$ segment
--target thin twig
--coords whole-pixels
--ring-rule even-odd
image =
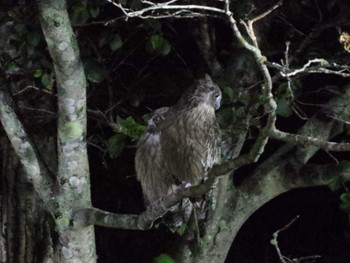
[[[268,15],[273,11],[278,8],[278,7],[282,5],[282,1],[280,1],[269,9],[267,10],[263,13],[248,21],[248,33],[252,40],[254,44],[254,46],[258,48],[258,45],[256,35],[255,37],[253,26],[254,22],[258,21],[262,19]]]
[[[283,228],[279,229],[273,233],[273,240],[272,238],[271,243],[275,248],[279,257],[281,262],[283,263],[287,263],[286,258],[282,253],[278,245],[278,237],[279,233],[289,228],[299,217],[299,215],[296,216],[296,217],[292,219],[289,223],[284,226]],[[289,259],[288,261],[290,261]]]

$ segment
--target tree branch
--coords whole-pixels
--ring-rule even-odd
[[[277,63],[266,62],[267,65],[278,70],[282,77],[288,78],[297,76],[301,74],[312,73],[326,74],[330,74],[337,75],[343,77],[350,77],[350,67],[346,65],[339,65],[335,63],[332,63],[324,59],[315,58],[315,59],[310,60],[306,63],[300,68],[296,69],[289,69],[289,67],[285,67]],[[331,69],[328,68],[333,68]]]
[[[260,173],[243,184],[238,187],[239,194],[236,201],[238,206],[246,207],[243,210],[249,210],[249,213],[242,212],[238,213],[246,219],[253,212],[263,204],[278,195],[292,189],[309,186],[320,186],[327,185],[333,180],[340,176],[346,178],[347,172],[344,165],[318,165],[308,166],[301,170],[300,175],[292,175],[285,171],[281,171],[285,163],[281,163],[281,167],[275,167],[272,172],[261,177]],[[195,197],[203,194],[207,192],[208,186],[212,186],[213,176],[200,185],[190,187],[160,199],[147,207],[147,210],[139,215],[127,214],[120,214],[112,213],[95,208],[88,208],[77,210],[73,215],[73,221],[75,226],[97,225],[105,227],[138,230],[146,230],[152,227],[152,223],[158,218],[165,214],[174,205],[186,197]],[[246,194],[250,196],[250,200],[243,198]],[[252,190],[253,185],[259,189]],[[235,218],[242,223],[245,221],[241,222],[241,218]],[[271,181],[275,181],[272,188]]]
[[[42,163],[27,133],[26,133],[22,124],[18,118],[13,108],[14,103],[9,94],[5,91],[4,87],[0,87],[0,120],[5,131],[10,141],[15,152],[19,158],[28,180],[32,183],[36,191],[41,198],[50,215],[54,215],[56,210],[55,205],[56,201],[52,197],[52,191],[54,184],[49,175],[49,172]]]
[[[53,63],[57,84],[58,112],[58,138],[57,142],[58,158],[58,180],[60,183],[62,221],[65,228],[67,223],[66,217],[70,212],[78,197],[81,204],[89,206],[91,203],[90,196],[89,171],[86,144],[86,80],[77,42],[71,27],[66,7],[65,1],[59,1],[51,0],[49,1],[38,1],[38,7],[41,25]]]
[[[279,257],[281,263],[291,263],[296,262],[296,263],[300,262],[304,260],[309,260],[319,258],[321,258],[321,256],[319,255],[308,256],[304,257],[289,259],[288,257],[284,256],[283,255],[279,247],[278,242],[278,236],[280,232],[284,231],[290,227],[299,217],[299,215],[296,216],[296,217],[291,220],[288,224],[283,227],[284,228],[279,229],[273,233],[273,239],[270,241],[271,243],[275,248]]]
[[[273,129],[269,134],[270,137],[279,140],[296,144],[305,145],[310,145],[315,146],[322,149],[330,151],[335,151],[339,152],[346,151],[350,151],[350,143],[341,143],[331,142],[313,137],[289,133],[280,131],[276,129]]]
[[[207,16],[211,13],[215,13],[224,14],[224,10],[214,7],[207,6],[201,5],[172,5],[175,1],[171,1],[163,3],[155,3],[148,1],[141,1],[148,6],[140,10],[135,11],[124,7],[122,5],[115,2],[111,0],[106,0],[109,2],[119,8],[124,14],[127,18],[131,18],[135,17],[143,19],[153,18],[156,19],[160,19],[173,17],[178,18],[190,18],[202,16]],[[194,11],[204,11],[210,13],[198,13]]]

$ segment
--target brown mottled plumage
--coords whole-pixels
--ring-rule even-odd
[[[178,103],[169,109],[165,114],[163,120],[158,123],[158,129],[161,130],[161,148],[166,163],[174,178],[180,182],[188,182],[194,185],[199,184],[202,180],[206,179],[208,173],[214,164],[219,162],[221,153],[220,149],[221,139],[221,135],[214,111],[219,108],[221,103],[221,92],[218,86],[217,86],[208,75],[206,77],[198,80],[183,94]]]
[[[186,182],[195,185],[206,179],[208,173],[214,164],[219,162],[220,158],[220,150],[221,136],[219,126],[216,119],[215,110],[219,108],[221,103],[221,91],[208,75],[206,77],[198,80],[184,93],[176,105],[170,108],[163,108],[156,110],[148,124],[149,131],[140,137],[136,157],[136,169],[137,177],[141,182],[146,204],[155,201],[161,197],[167,195],[175,190],[175,184],[180,184]]]
[[[165,163],[161,149],[160,138],[160,132],[157,127],[157,123],[162,119],[164,114],[169,108],[166,107],[155,110],[148,122],[148,131],[141,136],[137,145],[137,150],[135,158],[135,165],[137,178],[140,182],[142,187],[145,204],[148,205],[162,197],[171,193],[175,187],[175,183],[172,178],[171,175],[165,167],[164,163]]]

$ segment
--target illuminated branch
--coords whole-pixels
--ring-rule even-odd
[[[271,67],[277,69],[280,71],[281,76],[287,78],[294,77],[301,74],[310,73],[332,74],[337,75],[343,77],[350,77],[350,67],[348,66],[340,65],[333,63],[331,63],[324,59],[315,58],[315,59],[310,60],[300,68],[298,69],[289,69],[277,63],[266,63]],[[333,69],[328,69],[331,68]]]
[[[156,19],[168,18],[172,17],[179,18],[191,18],[201,16],[207,16],[215,14],[224,14],[224,10],[214,7],[199,5],[173,5],[176,1],[172,0],[164,3],[155,3],[148,1],[141,1],[148,6],[140,10],[135,11],[131,9],[125,7],[120,4],[115,2],[112,0],[106,0],[109,2],[119,8],[124,14],[128,18],[133,18],[135,17],[143,19],[153,18]]]
[[[322,149],[330,151],[335,151],[339,152],[346,151],[350,151],[350,143],[341,143],[331,142],[316,138],[310,136],[306,136],[288,133],[280,131],[276,129],[275,129],[270,132],[270,137],[279,140],[296,144],[306,145],[310,145],[315,146]]]

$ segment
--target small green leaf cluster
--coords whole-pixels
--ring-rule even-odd
[[[130,116],[125,119],[121,118],[118,115],[116,125],[117,123],[117,132],[125,135],[129,137],[133,140],[135,140],[140,137],[143,133],[147,131],[147,127],[138,123]]]
[[[108,139],[108,143],[107,148],[109,154],[111,158],[115,158],[119,156],[124,148],[126,144],[126,136],[122,134],[115,134]]]
[[[220,126],[224,129],[228,127],[234,123],[241,123],[245,120],[246,116],[243,105],[248,101],[249,101],[248,94],[239,92],[226,85],[220,85],[223,97],[223,104],[217,114],[217,116]]]
[[[32,18],[32,10],[23,6],[22,8],[14,8],[4,13],[0,20],[0,30],[1,34],[0,47],[0,64],[4,71],[5,75],[14,77],[21,76],[12,82],[16,89],[20,90],[29,85],[29,81],[31,85],[51,91],[54,80],[52,74],[52,63],[46,48],[45,50],[46,45],[42,31],[38,20]]]
[[[350,212],[350,193],[348,192],[346,192],[340,195],[340,197],[341,205],[340,203],[340,208],[343,210],[347,212]]]
[[[171,46],[168,40],[166,40],[163,36],[159,35],[154,35],[150,37],[150,38],[147,42],[145,47],[147,52],[148,52],[151,54],[160,55],[165,56],[169,54],[171,50]]]
[[[156,263],[175,263],[175,261],[169,254],[163,253],[158,256],[159,257],[154,258],[153,262]]]
[[[147,131],[147,127],[138,123],[130,116],[125,119],[122,118],[118,116],[117,119],[116,125],[114,127],[115,134],[109,138],[107,148],[108,148],[108,152],[111,158],[115,158],[118,157],[124,148],[129,137],[131,140],[135,140],[139,138],[143,133]]]
[[[104,80],[107,74],[107,70],[105,68],[102,63],[100,63],[97,59],[93,58],[89,58],[84,61],[84,67],[85,73],[87,80],[88,80],[95,83],[99,83]]]
[[[99,1],[94,1],[94,3],[90,3],[89,1],[79,1],[71,7],[70,18],[72,24],[75,25],[79,25],[87,23],[89,19],[96,18],[100,13]]]

